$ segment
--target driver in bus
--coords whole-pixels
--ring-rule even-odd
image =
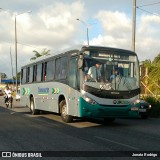
[[[87,74],[87,80],[93,79],[94,80],[97,82],[101,82],[102,81],[101,68],[100,66],[102,65],[98,62],[96,62],[94,66],[90,67]]]

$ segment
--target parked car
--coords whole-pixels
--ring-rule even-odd
[[[20,101],[20,90],[18,90],[16,94],[16,101]]]

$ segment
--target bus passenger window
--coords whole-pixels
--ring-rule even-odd
[[[66,79],[67,75],[67,71],[68,59],[67,57],[63,57],[56,60],[56,79],[58,80],[62,79]]]
[[[33,81],[33,66],[31,66],[30,69],[29,82],[32,83]]]
[[[34,65],[33,70],[33,82],[36,82],[37,72],[37,65]]]
[[[21,69],[21,83],[23,79],[23,69]]]
[[[54,61],[50,61],[46,63],[46,81],[50,81],[54,79]]]
[[[44,65],[44,72],[43,77],[43,81],[46,81],[46,77],[47,67],[47,62],[45,62]]]
[[[22,84],[26,83],[26,68],[24,68],[23,71]]]
[[[63,57],[61,60],[61,79],[65,79],[67,76],[67,57]]]
[[[56,78],[57,80],[60,79],[60,71],[61,73],[60,69],[61,63],[60,64],[61,60],[60,62],[61,59],[60,58],[56,60]]]
[[[36,75],[37,82],[41,82],[42,78],[41,75],[42,77],[42,64],[38,64],[37,67],[37,77]]]
[[[41,66],[42,67],[41,70],[41,81],[44,81],[44,71],[45,67],[44,69],[44,63],[42,63]]]
[[[29,82],[30,72],[30,67],[27,67],[26,78],[26,82],[28,83]]]

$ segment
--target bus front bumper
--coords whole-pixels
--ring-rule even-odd
[[[125,117],[127,118],[134,117],[132,118],[137,117],[139,117],[139,113],[138,109],[131,110],[131,104],[127,106],[123,107],[119,106],[116,106],[102,105],[95,103],[97,104],[91,104],[87,102],[82,98],[79,98],[79,109],[80,117],[97,118],[108,118],[106,117],[113,118],[121,118]]]

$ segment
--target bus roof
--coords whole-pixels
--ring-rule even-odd
[[[115,52],[119,53],[123,53],[131,55],[138,55],[134,52],[129,50],[117,48],[108,47],[102,46],[90,46],[86,47],[88,46],[83,46],[82,49],[88,49],[92,50],[93,48],[93,50],[99,48],[97,49],[109,51],[115,53]]]
[[[109,47],[101,46],[96,46],[80,45],[75,45],[75,46],[62,50],[56,51],[53,53],[49,55],[43,56],[40,57],[36,59],[31,61],[31,60],[27,63],[24,65],[22,66],[28,66],[26,65],[34,64],[41,61],[54,57],[56,57],[64,55],[68,52],[86,50],[89,50],[87,49],[92,50],[97,49],[97,48],[101,50],[106,50],[112,52],[124,53],[124,52],[130,55],[136,55],[136,53],[132,51],[123,49]]]

